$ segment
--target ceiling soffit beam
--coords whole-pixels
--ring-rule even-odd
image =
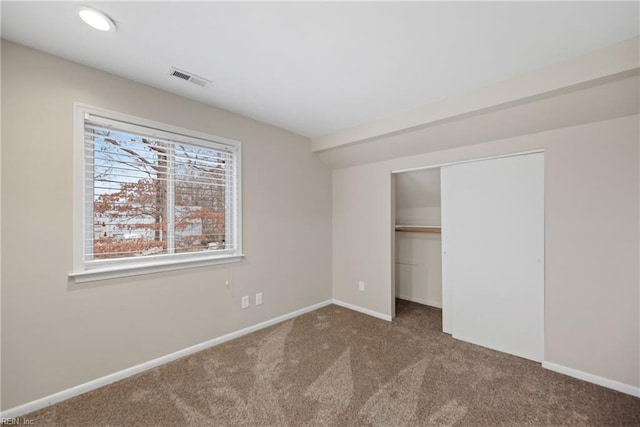
[[[592,84],[596,85],[610,79],[618,79],[638,72],[640,68],[640,38],[637,37],[620,43],[506,80],[494,83],[472,91],[447,98],[420,108],[408,111],[320,137],[312,139],[312,152],[318,152],[431,126],[465,118],[477,114],[527,102],[537,99],[587,87]]]

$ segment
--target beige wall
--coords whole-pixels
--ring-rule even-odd
[[[545,149],[545,250],[546,262],[545,285],[545,360],[567,367],[633,386],[640,386],[639,263],[639,116],[626,117],[441,151],[333,170],[333,298],[387,315],[392,315],[391,287],[393,270],[390,261],[393,252],[391,171],[439,164],[535,149]],[[358,279],[367,281],[366,292],[358,292]]]
[[[310,143],[306,138],[230,113],[7,42],[2,42],[2,399],[2,409],[7,409],[82,383],[325,300],[330,299],[331,180],[329,171],[310,151]],[[239,263],[77,285],[67,279],[72,267],[72,117],[74,101],[242,141],[243,147],[243,228],[245,260]],[[264,305],[240,310],[240,297],[264,292]]]

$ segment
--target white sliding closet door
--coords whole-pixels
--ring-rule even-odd
[[[542,153],[536,153],[447,166],[442,169],[443,265],[443,329],[459,339],[536,361],[543,360],[544,301],[544,158]]]

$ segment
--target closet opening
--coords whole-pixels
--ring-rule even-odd
[[[539,362],[544,358],[544,151],[536,150],[441,165],[419,170],[392,172],[392,263],[392,312],[395,318],[397,297],[400,315],[407,309],[416,310],[419,304],[441,308],[442,331],[457,339]]]
[[[440,309],[442,309],[442,283],[441,190],[440,167],[431,168],[393,174],[395,192],[394,251],[394,299],[411,302]],[[396,314],[401,315],[402,311],[412,305],[399,302],[403,307],[396,307]]]

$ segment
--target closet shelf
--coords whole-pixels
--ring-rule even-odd
[[[395,225],[395,232],[407,232],[428,233],[441,233],[441,226],[427,226],[405,225]]]

